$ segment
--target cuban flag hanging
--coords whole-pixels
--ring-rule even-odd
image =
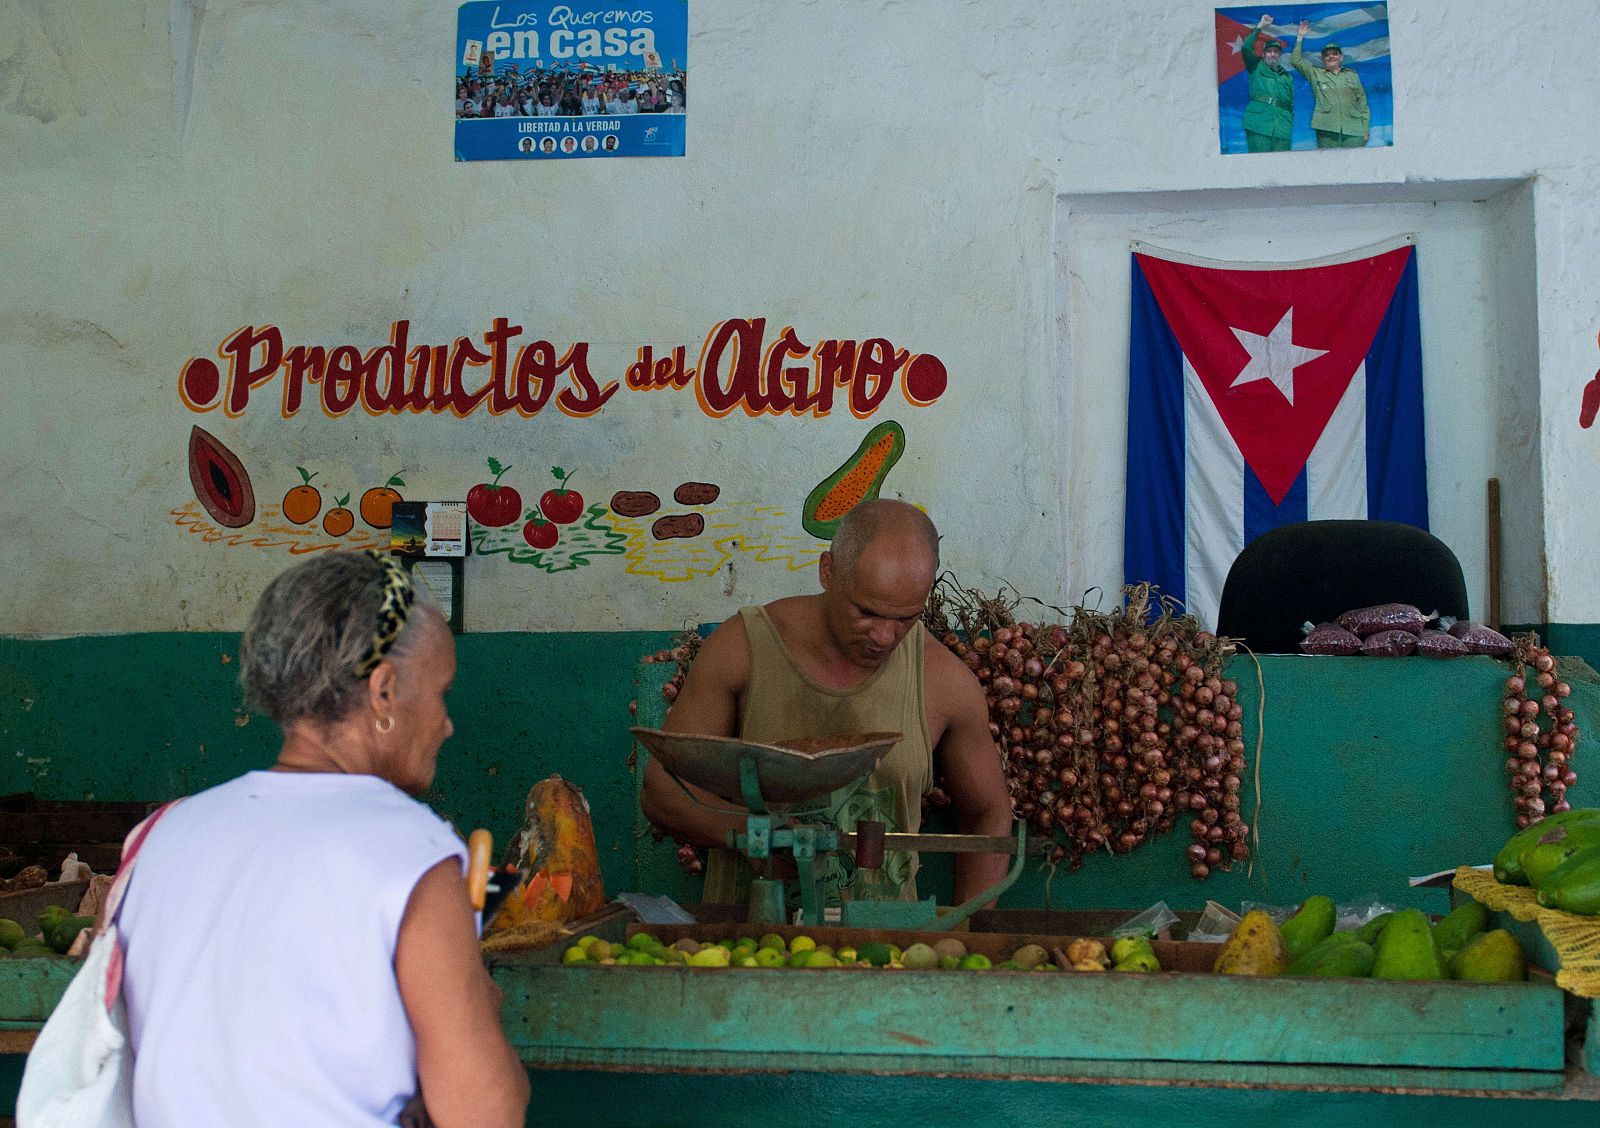
[[[1235,558],[1255,537],[1279,525],[1319,519],[1380,519],[1428,527],[1415,246],[1409,237],[1346,254],[1297,264],[1221,262],[1135,244],[1132,268],[1129,411],[1124,566],[1125,583],[1151,581],[1209,626],[1214,626],[1224,580]]]

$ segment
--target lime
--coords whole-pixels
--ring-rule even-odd
[[[952,970],[957,969],[961,966],[961,962],[960,958],[953,956],[940,956],[938,959],[938,967],[943,970]]]
[[[787,950],[787,945],[783,937],[776,934],[768,933],[760,937],[758,946],[763,949],[775,949],[781,951]]]
[[[796,955],[792,966],[804,968],[829,968],[839,966],[837,959],[833,955],[815,950],[806,950]]]
[[[628,939],[626,947],[636,951],[648,951],[661,945],[659,940],[646,932],[641,932],[635,934]]]
[[[737,959],[737,966],[745,968],[755,968],[761,966],[754,956],[745,956]]]
[[[990,969],[992,965],[990,959],[980,953],[972,953],[960,959],[959,968],[966,970],[979,970]]]
[[[567,965],[590,962],[586,951],[579,945],[574,945],[563,951],[562,962]]]
[[[766,947],[757,949],[753,957],[757,966],[769,968],[786,966],[788,957],[780,950]]]

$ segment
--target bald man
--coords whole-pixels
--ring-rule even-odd
[[[921,798],[941,776],[964,833],[1006,836],[1012,829],[1012,809],[998,751],[990,737],[984,693],[972,672],[923,628],[920,617],[939,568],[938,533],[925,513],[901,501],[875,500],[852,509],[818,564],[822,592],[745,608],[717,628],[703,644],[665,723],[670,731],[771,741],[895,730],[905,735],[862,784],[834,793],[830,807],[839,826],[848,831],[861,819],[881,819],[890,832],[916,833],[920,829]],[[738,903],[747,895],[750,870],[745,860],[723,848],[729,831],[744,831],[746,812],[697,790],[698,807],[654,760],[646,768],[641,806],[649,820],[681,841],[709,847],[704,898],[707,902]],[[846,896],[916,899],[916,856],[908,851],[890,851],[871,891],[852,885],[852,874],[832,858]],[[960,854],[955,860],[955,903],[973,897],[1005,877],[1009,859],[1003,854]]]

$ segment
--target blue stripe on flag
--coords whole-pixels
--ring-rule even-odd
[[[1185,600],[1185,450],[1183,361],[1179,345],[1142,273],[1137,256],[1132,256],[1129,409],[1129,434],[1125,504],[1124,583],[1153,582],[1166,594],[1180,601]]]
[[[1367,392],[1366,425],[1368,483],[1368,519],[1401,522],[1428,529],[1428,516],[1417,279],[1417,249],[1412,247],[1404,270],[1366,359]]]
[[[1247,547],[1256,537],[1281,525],[1304,522],[1308,519],[1308,472],[1303,467],[1280,504],[1276,506],[1248,463],[1244,467],[1243,526],[1243,542]]]

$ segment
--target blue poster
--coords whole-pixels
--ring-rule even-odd
[[[559,4],[532,0],[473,0],[460,6],[454,68],[455,98],[455,155],[457,161],[665,156],[683,156],[685,149],[687,38],[687,0],[634,0],[626,6],[582,0]]]
[[[1232,7],[1215,9],[1220,147],[1222,154],[1391,146],[1394,139],[1394,112],[1387,3],[1344,1],[1276,4],[1261,8]]]

